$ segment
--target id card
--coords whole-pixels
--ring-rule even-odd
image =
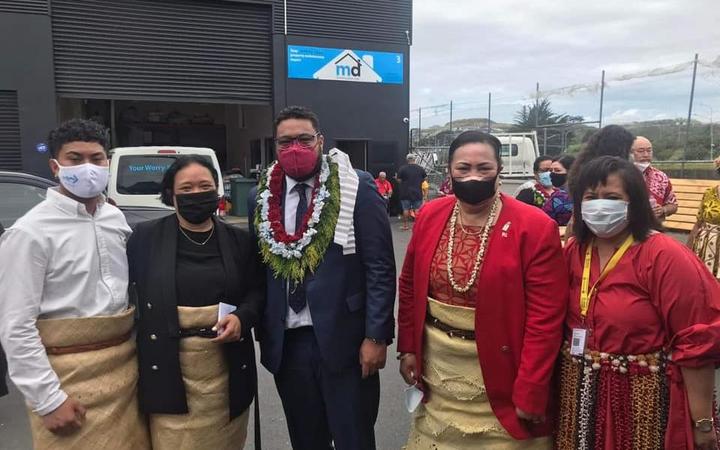
[[[571,356],[583,356],[586,348],[587,330],[579,328],[572,329],[572,336],[570,352]]]

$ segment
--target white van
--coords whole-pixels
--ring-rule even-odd
[[[533,164],[538,155],[537,135],[534,131],[529,133],[493,133],[500,141],[502,145],[501,150],[501,155],[503,162],[503,166],[502,175],[506,177],[533,177]]]
[[[170,210],[173,209],[161,203],[160,198],[160,187],[163,176],[168,167],[181,155],[195,155],[206,157],[214,166],[220,181],[218,187],[220,197],[224,197],[224,190],[221,171],[214,150],[206,148],[167,146],[146,146],[142,147],[121,147],[110,150],[110,180],[108,188],[108,197],[120,208],[157,208]]]

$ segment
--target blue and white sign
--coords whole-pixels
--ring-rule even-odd
[[[288,78],[376,83],[395,84],[403,84],[404,72],[404,54],[396,53],[314,47],[289,45],[288,50]]]

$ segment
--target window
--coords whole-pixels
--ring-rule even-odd
[[[36,205],[45,199],[47,189],[25,184],[5,182],[0,182],[0,197],[2,200],[0,203],[0,222],[4,228],[8,228],[19,218]]]
[[[166,170],[176,159],[177,155],[160,156],[152,155],[147,156],[143,155],[136,156],[122,156],[118,164],[117,183],[117,193],[127,195],[151,195],[160,193],[162,179]]]
[[[506,157],[510,156],[510,144],[502,144],[500,152],[500,156],[502,157]],[[516,144],[512,144],[512,156],[518,156],[518,145]]]

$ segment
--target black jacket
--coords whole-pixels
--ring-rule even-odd
[[[142,412],[153,414],[183,414],[189,412],[179,359],[179,328],[176,297],[175,263],[177,250],[178,220],[174,215],[139,224],[128,242],[128,256],[130,268],[130,280],[139,315],[137,330],[137,341],[139,365],[139,399]],[[230,417],[234,418],[243,413],[253,400],[257,384],[257,376],[253,341],[251,330],[257,323],[264,307],[265,299],[264,270],[261,266],[257,250],[247,231],[216,220],[214,221],[227,281],[225,302],[238,306],[235,312],[242,324],[242,337],[240,341],[224,345],[229,371],[229,391]]]

